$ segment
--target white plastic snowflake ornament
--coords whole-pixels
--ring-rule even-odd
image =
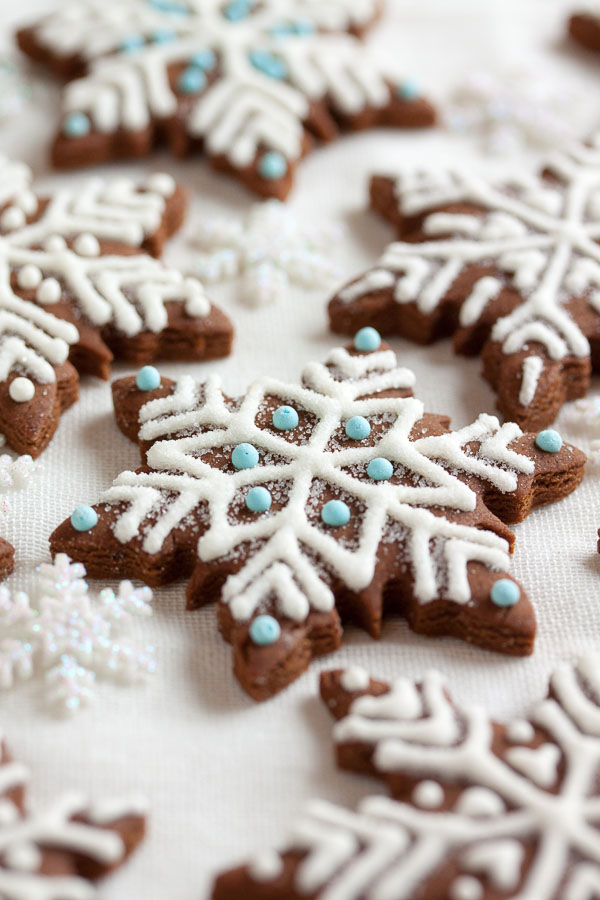
[[[121,582],[117,594],[111,589],[102,590],[97,598],[90,595],[83,564],[71,563],[66,555],[58,555],[53,564],[43,564],[38,570],[35,596],[32,600],[23,591],[14,595],[5,587],[0,588],[0,688],[10,688],[19,680],[29,679],[38,674],[45,674],[47,702],[55,710],[66,713],[76,712],[94,696],[96,677],[126,684],[132,683],[155,669],[154,647],[139,645],[130,634],[133,618],[151,616],[152,591],[146,587],[135,589],[130,582]]]
[[[341,269],[330,257],[344,235],[342,226],[332,222],[302,223],[290,209],[278,200],[273,199],[254,206],[243,221],[227,219],[204,220],[196,232],[196,242],[206,252],[197,263],[198,276],[205,282],[213,282],[241,276],[243,297],[251,306],[264,306],[285,296],[292,283],[307,288],[326,287],[341,276]]]
[[[381,125],[416,127],[432,125],[436,114],[412,81],[403,81],[388,72],[357,39],[378,17],[383,4],[377,0],[103,0],[70,0],[35,25],[19,32],[20,48],[63,76],[76,77],[65,89],[61,130],[54,144],[54,163],[68,167],[148,152],[165,136],[177,156],[202,148],[217,168],[232,172],[259,195],[284,198],[291,188],[295,168],[316,140],[331,141],[342,131]]]
[[[306,895],[317,900],[490,900],[593,900],[600,895],[599,777],[600,773],[600,664],[596,653],[573,665],[563,664],[553,674],[548,698],[535,706],[528,718],[498,725],[483,708],[456,705],[450,698],[442,675],[430,672],[419,685],[401,677],[392,685],[372,680],[365,670],[356,668],[323,674],[320,689],[327,707],[339,721],[335,730],[338,763],[347,770],[376,775],[386,782],[394,799],[375,796],[363,800],[356,813],[324,802],[312,802],[296,825],[284,852],[260,855],[250,864],[218,878],[212,900],[255,900],[267,896],[273,900],[299,900]]]
[[[536,623],[527,596],[511,579],[504,578],[514,537],[503,522],[520,521],[536,505],[569,494],[582,478],[584,455],[571,446],[547,453],[511,422],[501,426],[495,417],[483,415],[469,427],[452,432],[446,417],[427,414],[412,393],[414,374],[399,365],[394,354],[373,331],[357,335],[353,346],[332,351],[326,365],[308,364],[300,385],[264,378],[251,385],[243,399],[227,398],[215,377],[199,384],[186,375],[178,384],[164,378],[157,390],[141,391],[135,378],[121,379],[112,387],[118,424],[126,435],[139,442],[145,464],[138,472],[123,472],[82,521],[69,519],[51,535],[51,549],[84,561],[95,574],[116,573],[159,585],[189,574],[188,607],[193,608],[218,599],[221,631],[234,647],[234,671],[245,689],[256,699],[267,698],[296,678],[316,655],[340,647],[342,618],[348,616],[379,637],[384,610],[405,615],[414,629],[426,635],[448,633],[508,654],[531,653]],[[545,489],[547,476],[552,478],[552,494]]]

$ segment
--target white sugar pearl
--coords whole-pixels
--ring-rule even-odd
[[[41,271],[36,265],[28,264],[18,271],[17,282],[22,289],[30,290],[38,287],[42,280],[43,276]]]
[[[280,854],[275,851],[265,851],[254,858],[249,867],[249,873],[253,880],[259,883],[267,883],[276,879],[281,873],[283,869],[283,863]]]
[[[67,245],[66,241],[63,236],[57,235],[52,235],[44,242],[44,247],[47,252],[56,252],[65,249]]]
[[[62,293],[61,284],[54,278],[47,278],[40,284],[35,298],[43,305],[52,305],[56,303],[60,300]]]
[[[170,175],[166,173],[157,173],[149,177],[147,184],[148,189],[165,197],[171,196],[174,194],[176,187],[175,179]]]
[[[471,876],[464,875],[457,878],[451,888],[450,896],[452,900],[480,900],[483,896],[483,888],[481,882],[477,879]]]
[[[10,868],[18,871],[27,872],[33,872],[38,870],[42,860],[42,855],[35,845],[30,842],[25,841],[8,848],[7,852],[3,854],[5,863]]]
[[[17,377],[10,383],[9,390],[9,394],[12,400],[18,403],[28,402],[32,399],[35,393],[35,388],[33,383],[29,378],[23,377]]]
[[[31,191],[24,191],[18,196],[17,201],[18,206],[29,216],[34,214],[38,209],[38,200],[35,194]]]
[[[507,728],[506,733],[507,739],[514,743],[521,743],[525,744],[531,742],[535,736],[535,730],[532,724],[526,720],[515,720]]]
[[[444,791],[440,784],[431,780],[424,780],[415,787],[412,798],[414,803],[421,808],[431,809],[440,807],[444,799]]]
[[[367,690],[370,684],[370,678],[368,672],[363,668],[359,666],[351,666],[344,671],[341,677],[340,682],[343,689],[349,693]]]
[[[26,216],[21,208],[14,206],[9,206],[2,214],[0,221],[0,227],[5,231],[12,231],[23,227],[26,222]]]
[[[74,249],[79,255],[87,257],[94,257],[100,255],[100,245],[97,239],[94,235],[85,232],[77,237],[73,245]]]

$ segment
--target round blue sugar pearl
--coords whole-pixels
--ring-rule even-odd
[[[249,56],[251,64],[260,72],[276,80],[282,80],[286,78],[288,74],[287,66],[283,60],[268,51],[260,49],[255,49],[250,52]]]
[[[493,584],[490,595],[493,604],[499,607],[512,607],[517,603],[520,598],[520,590],[517,584],[511,580],[505,578],[497,581]]]
[[[177,33],[170,29],[160,29],[152,33],[152,38],[151,38],[154,43],[160,44],[169,43],[177,38]]]
[[[240,470],[253,468],[258,464],[259,458],[258,452],[252,444],[248,443],[241,443],[234,448],[231,458],[233,464],[236,469]]]
[[[138,34],[133,34],[124,38],[120,46],[122,52],[130,53],[138,51],[144,46],[146,42],[143,36]]]
[[[343,526],[349,522],[350,518],[350,510],[345,502],[338,500],[331,500],[324,505],[321,514],[322,521],[327,525],[333,527]]]
[[[190,59],[190,64],[206,71],[214,68],[217,61],[216,55],[212,50],[207,48],[196,52]]]
[[[206,75],[200,67],[194,66],[189,66],[180,75],[178,81],[178,87],[183,93],[190,94],[199,93],[206,87],[207,81]]]
[[[539,433],[536,438],[536,444],[539,449],[551,453],[558,453],[562,447],[563,443],[561,435],[555,429],[546,429]]]
[[[98,516],[96,512],[91,506],[81,505],[75,509],[71,516],[71,523],[74,529],[80,532],[88,531],[94,528],[98,521]]]
[[[370,425],[367,419],[361,416],[354,416],[347,421],[345,429],[347,437],[351,439],[360,441],[365,439],[370,435],[371,429]]]
[[[385,458],[377,457],[370,461],[367,468],[367,473],[370,478],[376,481],[382,481],[389,480],[393,474],[393,466],[391,462]]]
[[[308,20],[297,20],[294,25],[294,33],[298,35],[305,36],[309,35],[314,34],[315,28],[314,24]]]
[[[275,643],[279,640],[281,633],[281,628],[277,620],[272,616],[264,614],[258,616],[252,621],[249,631],[250,637],[254,644],[261,646],[267,646]]]
[[[62,130],[64,135],[74,138],[87,136],[91,131],[91,123],[89,118],[85,113],[79,112],[72,112],[66,116],[63,123]]]
[[[225,8],[224,11],[224,16],[230,21],[238,21],[248,16],[251,8],[251,3],[247,0],[232,0]]]
[[[136,384],[139,390],[144,391],[149,391],[154,390],[160,386],[161,382],[161,377],[159,371],[153,366],[148,365],[141,368],[136,377]]]
[[[268,511],[270,509],[272,502],[271,493],[264,487],[259,486],[251,488],[246,497],[246,507],[252,512],[259,513]]]
[[[263,154],[258,163],[258,171],[261,177],[266,180],[276,180],[283,177],[288,172],[288,164],[283,154],[277,151],[270,151]]]
[[[409,101],[417,99],[421,96],[421,91],[417,83],[411,80],[405,80],[397,86],[397,94],[399,98]]]
[[[292,407],[285,405],[276,409],[273,414],[272,421],[274,427],[279,430],[290,430],[296,428],[299,421],[299,417],[297,411]]]
[[[371,327],[364,327],[357,332],[354,338],[354,345],[355,349],[364,352],[371,352],[379,349],[382,340],[378,331]]]

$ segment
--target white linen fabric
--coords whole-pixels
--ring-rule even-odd
[[[538,612],[539,636],[532,658],[510,659],[452,641],[415,637],[400,620],[387,622],[380,643],[351,628],[341,651],[315,665],[287,691],[262,706],[247,699],[232,676],[230,647],[219,638],[213,608],[185,613],[183,583],[155,592],[155,618],[134,623],[137,635],[158,646],[158,672],[147,684],[131,689],[101,685],[95,704],[70,722],[57,721],[44,713],[38,691],[30,682],[0,697],[0,716],[15,755],[33,767],[32,794],[40,804],[70,785],[99,797],[133,791],[147,794],[152,809],[149,839],[126,868],[104,883],[100,895],[108,900],[200,900],[207,895],[213,873],[280,839],[287,822],[307,798],[318,796],[352,805],[376,784],[334,770],[330,721],[316,696],[319,669],[357,663],[386,678],[402,673],[414,677],[435,666],[445,672],[460,700],[483,703],[497,717],[519,713],[543,694],[550,671],[558,661],[600,646],[600,558],[596,553],[596,531],[600,523],[600,469],[590,468],[581,488],[565,502],[538,512],[518,528],[513,573],[527,588]],[[415,78],[436,99],[469,71],[526,64],[595,101],[600,59],[569,46],[563,36],[566,16],[575,0],[452,0],[389,0],[389,13],[370,39],[406,77]],[[478,140],[437,131],[410,134],[394,131],[365,132],[319,150],[302,165],[291,204],[301,220],[335,216],[346,222],[349,234],[339,256],[348,278],[372,264],[393,233],[365,209],[368,174],[424,164],[472,163],[485,170],[534,165],[534,155],[498,160],[482,159]],[[1,532],[16,545],[18,563],[10,587],[27,590],[34,565],[48,559],[48,534],[79,504],[92,502],[120,470],[137,465],[137,450],[116,430],[108,384],[84,377],[79,404],[64,416],[57,434],[42,458],[43,472],[12,501],[13,513]],[[326,292],[293,290],[276,305],[253,310],[236,300],[236,283],[210,291],[233,318],[238,332],[233,356],[217,363],[160,367],[167,375],[220,373],[227,391],[234,394],[263,373],[295,381],[307,360],[320,360],[341,341],[327,331]],[[455,357],[447,341],[426,349],[395,339],[392,343],[402,362],[417,373],[417,392],[429,410],[450,413],[457,427],[494,408],[494,394],[479,377],[480,361]],[[105,172],[139,177],[156,170],[169,170],[194,193],[188,225],[167,251],[167,260],[192,270],[194,225],[207,215],[242,215],[254,199],[228,178],[214,174],[200,158],[177,162],[162,154],[137,163],[106,167]],[[24,114],[0,127],[0,150],[30,163],[44,188],[82,182],[90,173],[52,175],[47,164],[47,146],[57,121],[58,89],[39,71],[36,101]],[[24,0],[0,3],[0,48],[9,49],[13,27],[33,19],[60,0]],[[557,425],[564,437],[587,449],[600,430],[587,426],[571,404],[563,410]],[[116,364],[115,376],[129,371]]]

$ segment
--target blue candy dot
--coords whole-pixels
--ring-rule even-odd
[[[231,458],[233,466],[238,470],[249,469],[254,467],[258,464],[259,458],[258,452],[252,444],[248,443],[242,443],[234,448]]]
[[[267,51],[259,49],[251,50],[249,57],[252,65],[258,70],[269,77],[278,80],[282,80],[286,78],[288,74],[288,68],[284,61],[278,57]]]
[[[175,0],[148,0],[151,6],[163,12],[174,15],[189,15],[189,9],[186,5]]]
[[[190,59],[190,64],[206,71],[214,68],[217,61],[216,55],[211,49],[205,49],[196,52]]]
[[[546,429],[539,433],[536,438],[536,444],[539,449],[551,453],[558,453],[562,447],[563,443],[561,435],[555,429]]]
[[[261,486],[251,488],[246,497],[246,506],[251,512],[259,513],[267,511],[270,509],[272,502],[272,498],[270,492],[265,488]]]
[[[91,123],[89,117],[85,114],[81,112],[72,112],[66,116],[63,123],[62,130],[65,135],[72,138],[85,136],[89,134],[91,130]]]
[[[409,80],[405,80],[396,87],[397,94],[399,98],[409,101],[417,99],[421,96],[421,90],[416,82]]]
[[[251,10],[252,4],[247,0],[232,0],[232,2],[228,3],[223,12],[224,16],[230,21],[238,21],[248,16]]]
[[[343,526],[349,522],[350,518],[350,510],[345,502],[338,500],[332,500],[324,505],[321,514],[322,521],[327,525],[333,527]]]
[[[261,646],[267,646],[275,643],[279,640],[281,633],[281,628],[277,620],[273,617],[269,615],[260,615],[252,621],[249,631],[250,637],[254,644]]]
[[[193,94],[198,93],[205,89],[207,83],[207,79],[205,73],[200,67],[194,66],[189,66],[180,75],[178,81],[179,90],[187,94]]]
[[[367,473],[370,478],[376,481],[382,481],[389,480],[393,474],[393,466],[391,462],[385,458],[377,457],[370,461],[367,468]]]
[[[354,345],[355,349],[364,352],[369,352],[377,350],[380,347],[382,339],[378,331],[371,327],[364,327],[357,332],[354,338]]]
[[[95,527],[98,521],[98,516],[96,512],[91,506],[81,505],[75,509],[71,516],[71,523],[74,529],[80,532],[88,531]]]
[[[152,34],[151,38],[154,43],[160,44],[169,43],[177,38],[177,33],[169,29],[159,29]]]
[[[293,27],[294,33],[301,36],[305,36],[309,35],[314,34],[315,28],[314,24],[308,20],[300,20],[295,23]]]
[[[121,43],[120,48],[122,52],[129,53],[136,52],[145,46],[146,42],[143,36],[138,34],[133,34],[124,38]]]
[[[141,368],[136,377],[136,384],[139,390],[144,391],[149,391],[154,390],[160,386],[161,382],[161,377],[159,371],[153,366],[148,365]]]
[[[360,441],[365,439],[370,435],[371,429],[370,425],[367,419],[361,416],[354,416],[347,421],[345,429],[347,437],[351,439]]]
[[[284,176],[288,170],[288,164],[283,154],[277,151],[270,151],[263,154],[258,165],[258,170],[261,177],[267,180],[276,180]]]
[[[275,410],[272,417],[272,423],[275,428],[279,430],[290,430],[296,428],[299,421],[299,417],[297,411],[292,407],[285,405]]]
[[[516,583],[509,579],[500,579],[493,584],[490,594],[490,598],[494,604],[499,607],[512,607],[517,603],[520,597],[520,589]]]

